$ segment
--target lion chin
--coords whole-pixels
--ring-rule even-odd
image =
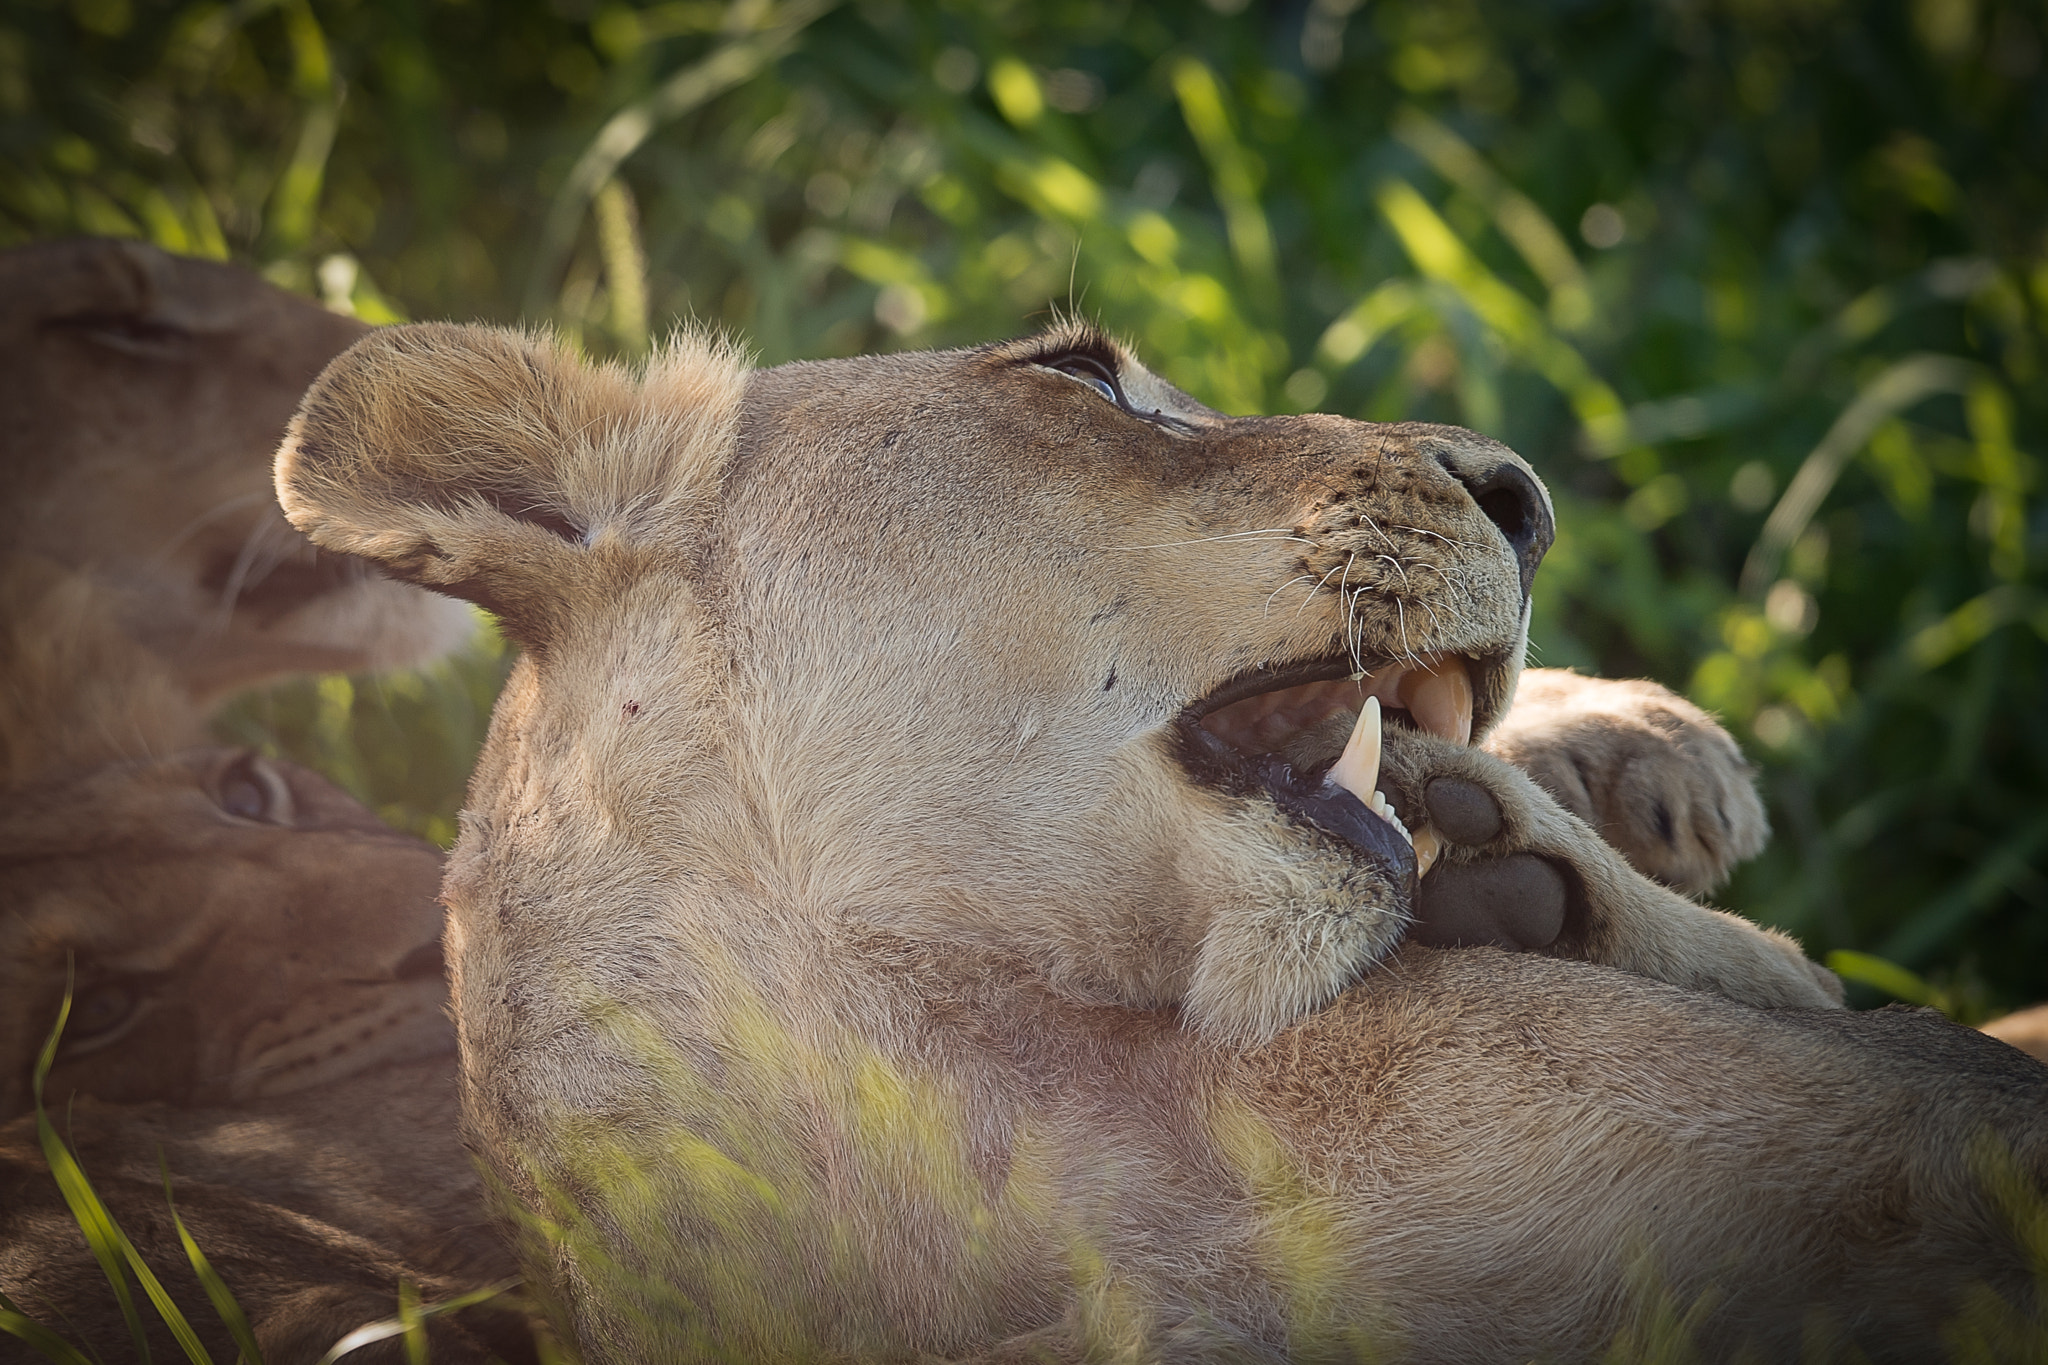
[[[1499,443],[1452,427],[1224,416],[1193,402],[1086,325],[993,347],[748,369],[728,347],[685,337],[637,374],[507,331],[432,325],[384,330],[359,340],[312,386],[278,457],[277,492],[291,522],[321,546],[489,608],[526,649],[498,707],[446,884],[468,1141],[488,1165],[561,1335],[589,1359],[859,1357],[1587,1359],[1682,1306],[1709,1357],[1856,1347],[1873,1359],[1919,1359],[1976,1284],[2025,1304],[2033,1282],[1972,1156],[1988,1127],[2015,1170],[2040,1178],[2048,1075],[2003,1047],[1926,1017],[1846,1015],[1837,984],[1786,940],[1653,882],[1533,778],[1484,746],[1512,725],[1532,577],[1552,534],[1550,500],[1529,466]]]

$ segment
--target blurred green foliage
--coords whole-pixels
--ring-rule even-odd
[[[2048,415],[2048,13],[2037,0],[1373,0],[920,0],[676,0],[637,6],[588,0],[12,0],[0,16],[0,240],[106,232],[258,263],[275,279],[373,319],[436,316],[545,320],[597,353],[635,353],[686,314],[730,325],[767,361],[1003,337],[1070,303],[1131,337],[1164,374],[1220,408],[1451,420],[1498,435],[1531,457],[1558,497],[1562,535],[1537,585],[1538,661],[1663,679],[1722,714],[1761,763],[1778,839],[1724,899],[1825,949],[1870,951],[1996,1004],[2048,996],[2048,529],[2039,486]],[[388,813],[444,837],[498,651],[431,682],[320,683],[241,710],[232,725],[334,770]]]

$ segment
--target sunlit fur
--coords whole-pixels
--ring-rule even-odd
[[[1246,669],[1352,651],[1367,663],[1435,649],[1473,656],[1477,731],[1494,726],[1512,694],[1526,617],[1515,557],[1461,481],[1514,455],[1457,429],[1305,417],[1229,420],[1185,399],[1087,328],[973,351],[822,362],[748,374],[729,349],[685,336],[638,378],[511,332],[426,325],[378,334],[350,351],[311,389],[277,465],[287,515],[318,542],[491,606],[526,650],[500,702],[445,887],[470,1140],[501,1181],[563,1330],[590,1359],[935,1355],[1301,1358],[1388,1349],[1422,1361],[1589,1356],[1678,1296],[1721,1350],[1748,1339],[1769,1359],[1840,1328],[1878,1357],[1927,1340],[1966,1279],[2025,1292],[1964,1152],[1978,1123],[2000,1125],[2037,1171],[2041,1075],[1999,1076],[2010,1051],[1933,1022],[1769,1011],[1577,961],[1392,947],[1403,889],[1259,797],[1197,783],[1175,753],[1182,710]],[[1529,847],[1562,861],[1591,905],[1565,949],[1765,1004],[1830,1002],[1793,948],[1647,882],[1528,779],[1488,753],[1390,730],[1386,769],[1396,787],[1451,773],[1483,784],[1505,808],[1499,852]],[[1129,409],[1057,366],[1078,351],[1114,368]],[[1334,565],[1337,574],[1288,605],[1281,586]]]
[[[470,633],[468,612],[330,555],[322,557],[281,519],[267,484],[270,455],[306,383],[365,327],[271,286],[249,270],[172,256],[138,242],[67,241],[0,252],[0,533],[0,782],[21,782],[114,759],[158,756],[203,741],[206,718],[224,695],[291,672],[390,668],[450,650]]]

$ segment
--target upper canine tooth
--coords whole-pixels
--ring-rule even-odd
[[[1472,685],[1466,661],[1458,656],[1437,656],[1430,669],[1411,669],[1400,678],[1400,702],[1409,712],[1417,726],[1427,732],[1460,744],[1468,744],[1471,738],[1474,706]]]
[[[1382,743],[1380,703],[1376,697],[1367,697],[1342,753],[1324,779],[1339,786],[1370,807],[1377,783]]]

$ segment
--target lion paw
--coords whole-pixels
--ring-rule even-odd
[[[1409,730],[1388,731],[1380,780],[1421,841],[1426,833],[1442,847],[1435,866],[1417,885],[1410,939],[1429,946],[1489,946],[1582,958],[1763,1007],[1827,1007],[1840,1004],[1840,984],[1801,953],[1793,940],[1729,914],[1699,906],[1642,875],[1526,775],[1497,756]]]
[[[1511,709],[1483,747],[1527,772],[1549,794],[1623,854],[1638,871],[1689,895],[1701,895],[1724,882],[1734,866],[1761,851],[1770,830],[1753,782],[1754,772],[1729,734],[1704,711],[1668,689],[1648,681],[1610,681],[1547,669],[1524,671]]]

